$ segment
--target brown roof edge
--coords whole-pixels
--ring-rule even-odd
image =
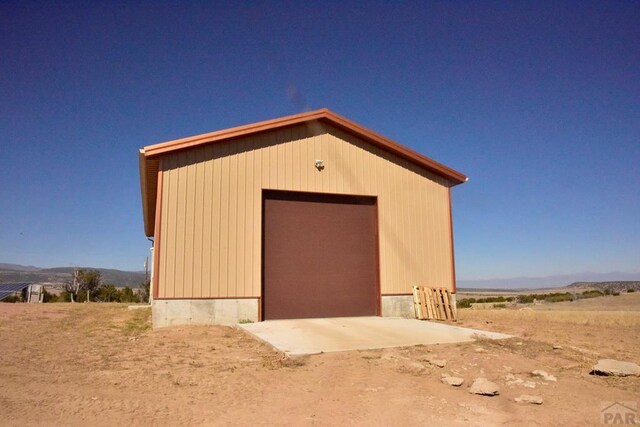
[[[212,132],[169,141],[144,147],[143,151],[146,157],[151,157],[170,152],[185,149],[204,144],[238,137],[250,134],[266,131],[322,118],[330,110],[324,109],[273,119]]]
[[[409,148],[364,127],[344,117],[325,109],[324,110],[326,113],[326,120],[339,127],[356,134],[366,140],[383,149],[407,160],[436,174],[444,177],[450,180],[452,186],[466,182],[468,179],[465,175]]]
[[[353,134],[384,150],[403,158],[429,171],[445,178],[453,186],[466,182],[468,178],[463,174],[415,151],[364,127],[323,107],[323,109],[316,110],[260,122],[174,140],[145,147],[139,150],[139,162],[145,234],[149,237],[153,236],[154,230],[154,215],[156,199],[157,168],[148,163],[157,163],[157,159],[163,154],[182,150],[210,143],[231,139],[315,120],[322,120]]]

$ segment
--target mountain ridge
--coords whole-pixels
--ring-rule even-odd
[[[56,284],[64,284],[72,279],[74,267],[64,267],[41,268],[32,266],[23,266],[18,264],[0,263],[0,283],[7,282],[26,282]],[[96,270],[100,272],[102,276],[102,282],[106,284],[112,284],[119,287],[129,286],[130,287],[138,287],[145,281],[145,271],[126,271],[114,269],[95,267],[75,267],[76,268],[88,270]]]
[[[599,273],[585,272],[580,273],[557,275],[538,277],[521,277],[490,279],[468,280],[457,280],[457,288],[488,289],[530,289],[549,288],[564,287],[577,282],[607,282],[640,281],[640,272],[633,273],[619,272]]]

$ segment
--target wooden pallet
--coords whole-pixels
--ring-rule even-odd
[[[421,286],[413,286],[414,306],[417,319],[424,320],[457,320],[455,304],[448,289],[444,288],[432,288]]]

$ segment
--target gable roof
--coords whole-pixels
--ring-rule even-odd
[[[323,121],[352,134],[375,146],[400,157],[430,172],[443,177],[450,181],[451,185],[457,185],[467,181],[467,177],[461,173],[364,127],[325,108],[317,110],[260,122],[174,140],[145,147],[139,150],[139,162],[145,234],[150,237],[154,232],[159,160],[165,154],[192,148],[207,144],[221,142],[240,137],[269,131],[290,126],[313,121]]]

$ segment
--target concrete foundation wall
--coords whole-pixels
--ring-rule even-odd
[[[258,322],[259,299],[183,299],[161,300],[155,299],[152,303],[152,320],[154,329],[173,325],[206,324],[232,325],[242,321]]]
[[[152,300],[152,313],[153,327],[158,328],[176,325],[203,324],[213,324],[232,325],[242,321],[259,322],[259,299],[245,298],[243,299],[192,299]],[[415,318],[414,304],[412,295],[381,296],[381,313],[383,317]]]
[[[404,295],[384,296],[381,297],[381,311],[382,317],[392,317],[411,318],[415,318],[415,312],[413,300],[413,295]]]

